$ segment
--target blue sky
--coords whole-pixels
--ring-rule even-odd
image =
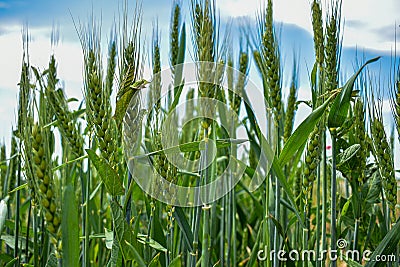
[[[106,40],[113,21],[117,20],[123,1],[107,0],[71,0],[67,1],[41,0],[7,0],[0,2],[0,123],[0,139],[8,140],[11,130],[11,126],[15,124],[15,115],[17,95],[17,87],[21,62],[22,48],[21,28],[23,24],[28,24],[32,42],[30,46],[31,64],[43,69],[46,65],[51,53],[55,51],[59,67],[59,76],[63,80],[68,96],[82,98],[82,56],[78,37],[71,18],[86,23],[93,9],[94,16],[102,19],[103,40]],[[342,15],[344,20],[343,35],[342,68],[346,77],[353,72],[356,52],[368,59],[379,55],[384,57],[370,69],[375,72],[380,71],[384,74],[390,73],[390,56],[394,49],[395,30],[400,36],[400,0],[343,0]],[[291,77],[293,50],[297,53],[301,69],[299,98],[308,100],[310,96],[307,69],[311,69],[314,61],[311,30],[310,5],[311,0],[274,0],[274,17],[279,31],[284,70],[287,70],[286,77]],[[153,23],[157,18],[161,34],[162,59],[164,67],[168,66],[168,30],[172,0],[143,0],[143,31],[148,44],[150,43]],[[263,4],[257,0],[216,0],[220,13],[222,26],[233,19],[232,31],[236,32],[240,23],[246,17],[250,24],[256,26],[255,14]],[[59,25],[61,43],[52,51],[50,44],[50,36],[53,24]],[[182,1],[184,10],[184,18],[190,25],[189,1]],[[389,114],[390,108],[387,102],[383,109]],[[322,0],[324,8],[331,0]],[[128,1],[132,9],[135,1]],[[252,78],[257,79],[256,75],[252,74]]]

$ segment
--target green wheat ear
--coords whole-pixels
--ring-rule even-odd
[[[341,11],[341,3],[336,3],[332,8],[330,16],[327,18],[326,33],[325,59],[326,83],[326,90],[331,91],[338,87],[338,67],[340,63],[340,39]]]
[[[387,200],[389,204],[391,210],[394,211],[397,200],[397,183],[395,177],[394,166],[391,149],[390,148],[381,118],[377,117],[371,121],[371,129],[373,140],[375,157],[378,163],[379,170],[381,177],[383,181],[383,186]],[[393,220],[396,218],[392,218]]]
[[[178,62],[179,50],[179,41],[181,22],[181,8],[179,3],[175,1],[171,18],[170,33],[170,62],[173,74],[174,72],[175,74],[175,66],[176,66]]]
[[[278,45],[273,24],[273,11],[272,2],[273,1],[269,0],[268,3],[263,23],[261,27],[262,31],[260,34],[262,37],[262,48],[261,55],[264,59],[266,64],[265,66],[266,72],[266,79],[269,91],[268,90],[268,95],[271,99],[271,107],[273,111],[274,115],[274,121],[276,126],[278,126],[280,122],[282,114],[282,102],[281,79],[281,69],[280,54]]]
[[[311,191],[312,187],[312,183],[316,180],[317,176],[317,168],[320,162],[321,158],[321,138],[324,127],[322,123],[319,123],[314,129],[314,130],[311,134],[307,147],[305,163],[304,175],[303,184],[303,192],[306,197]]]
[[[389,208],[393,213],[395,215],[395,207],[397,203],[397,184],[394,167],[393,154],[391,150],[384,127],[383,121],[382,108],[382,104],[381,100],[375,101],[375,97],[374,92],[371,92],[370,101],[369,113],[370,117],[370,127],[372,138],[372,143],[373,153],[378,166],[380,176],[381,176],[383,188],[384,190],[386,199],[388,203]],[[396,216],[391,216],[392,222],[395,222]],[[378,97],[380,93],[381,93],[378,89]]]
[[[284,127],[284,142],[285,144],[291,135],[293,130],[293,126],[295,118],[295,114],[297,109],[297,102],[296,104],[298,87],[297,81],[298,77],[297,76],[297,64],[295,60],[293,70],[292,79],[290,87],[289,96],[287,101],[287,105],[285,114]]]
[[[314,0],[312,4],[312,24],[314,36],[314,45],[316,60],[320,67],[321,68],[323,67],[324,59],[324,35],[322,17],[322,12],[321,5],[320,1]]]
[[[357,167],[358,175],[358,180],[360,184],[366,183],[366,177],[365,173],[367,162],[368,154],[367,156],[368,151],[367,140],[366,142],[367,137],[365,129],[365,111],[364,104],[361,98],[357,98],[356,102],[354,106],[354,131],[355,139],[356,143],[360,144],[360,148],[359,157],[360,163]]]
[[[49,66],[47,73],[47,86],[45,90],[46,99],[50,104],[53,113],[58,122],[57,126],[61,133],[63,137],[65,137],[67,141],[71,147],[72,152],[78,157],[83,155],[83,147],[84,141],[81,135],[80,135],[78,127],[76,125],[76,120],[74,120],[72,114],[69,109],[68,105],[67,100],[62,89],[57,89],[58,81],[57,75],[57,71],[56,62],[53,54],[50,59]]]
[[[35,124],[32,130],[32,145],[33,149],[32,153],[34,174],[34,183],[37,189],[37,196],[41,205],[44,209],[47,230],[52,234],[56,234],[61,223],[58,208],[57,209],[58,203],[55,192],[55,187],[53,178],[53,174],[51,170],[49,150],[48,144],[49,144],[48,136],[49,134],[48,129],[43,129],[39,124]]]

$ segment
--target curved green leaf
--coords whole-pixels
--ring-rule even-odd
[[[129,254],[127,255],[132,255],[132,258],[126,259],[127,260],[134,260],[137,264],[140,267],[147,267],[143,259],[138,252],[133,246],[132,244],[125,240],[126,248]]]
[[[304,144],[307,140],[309,135],[313,130],[316,125],[324,113],[328,105],[332,98],[329,98],[320,106],[311,113],[296,129],[290,137],[286,143],[282,151],[279,156],[279,162],[281,166],[286,165],[289,161],[298,151]]]
[[[264,220],[262,220],[259,227],[259,232],[258,230],[256,240],[255,242],[253,248],[252,246],[252,251],[248,263],[247,261],[246,267],[249,267],[258,266],[257,261],[258,256],[260,249],[260,241],[263,234],[263,227]]]
[[[336,128],[342,126],[346,119],[350,105],[350,101],[355,81],[358,76],[366,65],[379,60],[380,56],[367,61],[346,83],[340,93],[335,99],[333,103],[330,111],[328,117],[328,128]]]
[[[18,260],[18,258],[14,258],[8,262],[5,266],[6,267],[11,267],[15,265],[15,264]]]
[[[181,267],[182,265],[182,257],[183,256],[179,255],[174,259],[172,260],[168,266],[169,267]]]
[[[145,244],[161,252],[166,253],[167,251],[167,249],[162,245],[155,240],[151,238],[148,237],[148,235],[140,234],[138,234],[137,239],[139,243]]]
[[[174,212],[173,214],[183,234],[183,235],[185,242],[185,243],[191,252],[193,249],[193,234],[190,227],[185,214],[181,207],[176,207],[174,208]]]
[[[126,260],[134,260],[141,266],[146,266],[143,260],[133,245],[136,244],[135,236],[132,229],[125,220],[122,210],[116,201],[112,200],[110,204],[112,213],[115,233],[115,236],[119,245],[120,250],[125,261]]]
[[[304,221],[300,214],[299,210],[296,204],[295,198],[291,188],[288,183],[287,179],[282,170],[283,170],[282,166],[277,158],[274,159],[272,163],[272,169],[281,186],[287,195],[288,198],[292,206],[293,210],[295,214],[298,219],[301,226],[304,227]]]
[[[372,259],[367,263],[366,267],[385,266],[387,265],[387,263],[382,261],[377,261],[373,259],[378,259],[378,256],[395,254],[396,252],[397,247],[400,241],[400,219],[399,219],[389,232],[386,235],[382,241],[381,241],[376,249],[369,258]]]
[[[157,254],[156,254],[150,262],[148,266],[149,267],[159,267],[161,266],[160,261],[160,253],[159,253]]]
[[[99,157],[94,151],[90,149],[86,149],[89,158],[95,167],[99,175],[105,186],[108,193],[113,196],[122,195],[123,195],[125,191],[121,181],[118,176],[118,175],[107,162]]]

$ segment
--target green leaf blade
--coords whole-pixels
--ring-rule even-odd
[[[134,234],[132,228],[128,224],[125,219],[122,210],[116,201],[112,200],[110,204],[112,213],[114,227],[115,231],[115,235],[119,245],[120,250],[125,261],[126,260],[134,260],[141,266],[145,266],[144,261],[140,256],[140,255],[137,251],[134,246],[137,242]]]
[[[400,241],[400,219],[399,219],[389,232],[388,232],[375,250],[369,258],[372,259],[367,263],[366,267],[386,266],[387,263],[382,261],[377,261],[373,259],[378,259],[379,256],[384,255],[388,255],[395,254],[396,252],[397,247]]]
[[[123,195],[125,191],[121,180],[120,180],[118,175],[107,162],[99,157],[94,151],[90,149],[86,149],[89,158],[94,165],[99,174],[99,175],[105,186],[108,193],[113,196],[122,195]]]
[[[64,188],[62,208],[62,218],[61,225],[62,229],[63,259],[63,263],[66,266],[79,266],[79,247],[79,223],[78,206],[76,202],[75,196],[75,192],[72,183],[70,183]]]
[[[173,214],[183,234],[185,242],[190,251],[193,250],[193,243],[194,237],[193,239],[193,234],[190,227],[185,215],[183,209],[179,207],[175,207],[174,214]]]
[[[309,135],[317,124],[324,113],[331,99],[328,99],[320,106],[311,113],[296,129],[290,137],[286,143],[282,151],[279,156],[279,162],[281,166],[286,165],[289,161],[298,151],[304,144],[307,140]]]
[[[376,57],[367,61],[346,83],[341,91],[339,95],[337,95],[333,103],[330,111],[328,117],[328,128],[336,128],[342,126],[345,121],[347,117],[350,106],[350,101],[355,81],[361,72],[367,65],[376,61],[380,59],[380,57]]]

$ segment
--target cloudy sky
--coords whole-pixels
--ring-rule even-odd
[[[65,1],[43,0],[7,0],[0,3],[0,139],[8,140],[12,125],[15,125],[15,115],[17,95],[17,83],[19,79],[22,57],[22,37],[21,33],[23,25],[28,25],[31,39],[29,51],[31,64],[43,69],[47,64],[50,54],[54,52],[58,60],[59,76],[63,80],[68,96],[81,98],[82,78],[82,53],[77,34],[73,24],[73,19],[84,23],[88,21],[88,16],[93,12],[97,18],[101,18],[104,40],[106,40],[112,23],[117,20],[121,9],[121,1],[101,0],[75,0]],[[342,0],[343,38],[342,66],[345,73],[352,73],[354,66],[356,53],[362,57],[368,58],[379,56],[385,57],[371,69],[388,74],[391,63],[390,56],[395,47],[395,31],[400,36],[400,0]],[[307,71],[313,64],[313,51],[310,4],[311,0],[274,0],[274,17],[279,30],[284,69],[292,70],[293,51],[297,52],[302,71],[300,82],[301,87],[299,97],[305,99],[309,98]],[[143,26],[145,37],[148,44],[151,37],[153,23],[157,19],[161,33],[162,59],[167,68],[168,27],[170,18],[172,0],[143,0]],[[235,26],[247,16],[247,22],[256,27],[255,15],[263,4],[258,0],[216,0],[219,9],[222,25],[233,18]],[[50,37],[53,25],[58,25],[60,34],[60,43],[53,51],[50,44]],[[184,9],[186,21],[190,21],[188,1],[182,1]],[[134,1],[128,1],[131,7],[135,6]],[[331,0],[322,0],[324,5]],[[385,111],[389,112],[388,104]],[[238,28],[234,26],[233,31]]]

